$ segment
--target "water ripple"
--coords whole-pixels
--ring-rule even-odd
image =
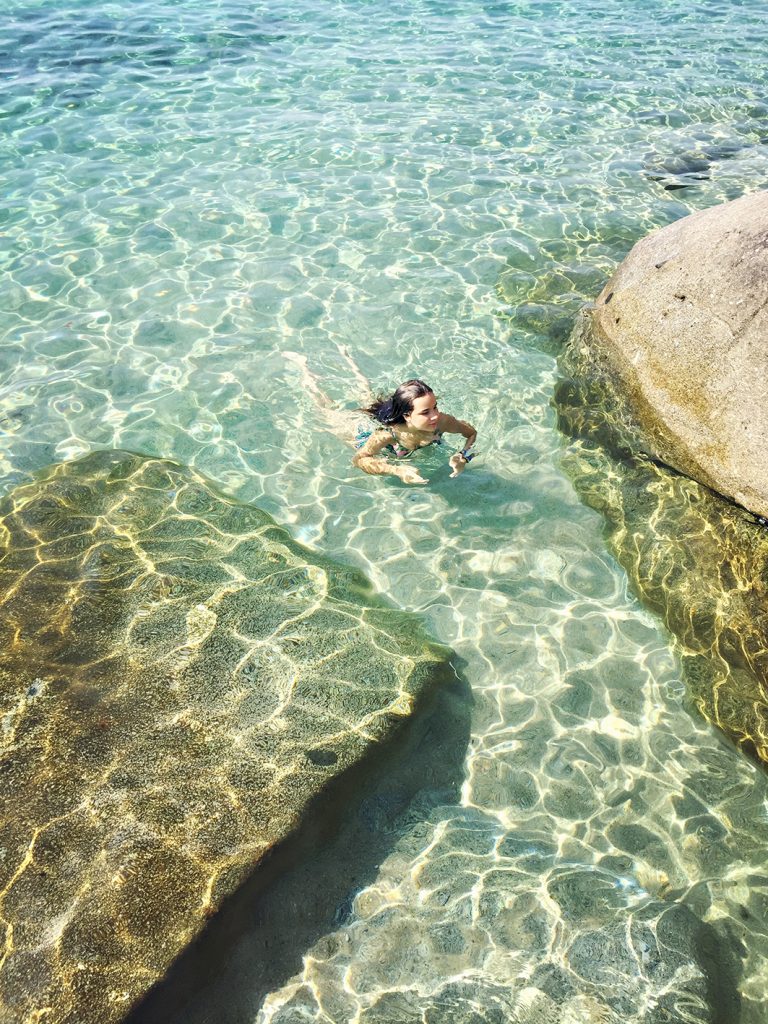
[[[96,13],[77,0],[10,0],[0,31],[4,182],[0,227],[0,465],[4,492],[50,463],[98,448],[124,448],[189,464],[241,500],[259,502],[309,544],[356,564],[401,606],[422,612],[433,630],[464,658],[477,700],[462,805],[445,807],[420,828],[408,822],[375,884],[363,890],[262,1011],[264,1021],[542,1020],[759,1021],[766,993],[764,883],[766,780],[683,705],[679,665],[663,630],[627,593],[625,576],[606,551],[597,516],[580,505],[564,472],[551,402],[557,352],[580,304],[592,296],[638,236],[689,212],[764,186],[768,123],[765,15],[761,4],[654,2],[637,11],[616,0],[578,5],[480,0],[396,0],[384,9],[360,0],[321,0],[277,12],[267,3],[115,2]],[[418,493],[351,470],[349,450],[330,432],[286,351],[304,354],[327,395],[349,408],[362,400],[343,351],[349,350],[375,390],[417,374],[434,383],[444,407],[479,426],[482,456],[455,482],[435,454],[423,463],[432,485]],[[210,997],[217,1014],[247,989],[243,971]]]

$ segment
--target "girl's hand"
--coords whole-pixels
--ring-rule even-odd
[[[426,484],[429,482],[422,477],[418,470],[410,466],[399,468],[398,474],[397,474],[402,481],[407,484]]]
[[[462,454],[457,452],[449,458],[449,465],[453,471],[450,475],[451,478],[454,478],[464,471],[468,464],[467,459]]]
[[[466,447],[462,452],[458,452],[451,456],[449,460],[449,464],[453,471],[450,475],[452,479],[465,470],[469,462],[478,453],[470,453]]]

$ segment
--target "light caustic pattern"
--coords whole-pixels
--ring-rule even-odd
[[[126,448],[192,465],[234,496],[264,506],[302,540],[360,567],[400,606],[423,613],[434,635],[457,649],[477,699],[462,801],[402,836],[342,928],[313,950],[302,975],[267,999],[264,1019],[369,1020],[445,1019],[596,1020],[599,1012],[635,1021],[712,1019],[719,1012],[757,1022],[766,993],[764,889],[765,791],[764,776],[684,707],[678,664],[666,635],[626,592],[624,575],[604,549],[598,517],[581,506],[561,467],[552,403],[555,352],[579,303],[590,298],[634,241],[654,226],[764,184],[766,125],[766,25],[762,4],[588,4],[459,2],[297,4],[279,14],[268,4],[200,3],[110,5],[96,15],[76,4],[11,4],[2,31],[11,80],[4,92],[5,215],[0,348],[3,487],[9,488],[43,466],[98,448]],[[350,407],[361,399],[341,350],[348,348],[375,390],[417,374],[434,384],[445,409],[476,424],[482,456],[452,482],[438,451],[420,457],[431,486],[414,491],[352,471],[347,449],[328,431],[286,350],[303,354],[329,396]]]
[[[310,802],[340,773],[357,765],[410,714],[420,695],[451,680],[444,649],[428,642],[414,617],[381,605],[358,572],[303,552],[265,513],[219,498],[193,475],[169,463],[118,452],[96,452],[18,490],[0,509],[1,579],[0,719],[3,742],[0,897],[0,1018],[99,1021],[114,1020],[159,977],[269,850],[292,834]]]
[[[646,605],[658,613],[679,642],[687,694],[701,711],[752,756],[768,762],[768,726],[765,710],[768,675],[768,637],[764,612],[768,595],[768,534],[759,518],[648,456],[641,430],[634,424],[608,365],[594,358],[599,347],[590,343],[591,321],[586,315],[573,333],[560,363],[563,377],[555,392],[560,428],[573,439],[563,463],[585,502],[606,516],[606,539]]]
[[[349,924],[310,949],[302,974],[268,1001],[257,1021],[332,1020],[525,1021],[712,1020],[714,1002],[739,1016],[738,989],[757,1022],[765,986],[761,947],[764,854],[767,831],[763,775],[683,709],[678,667],[656,625],[626,597],[596,537],[591,551],[585,542],[586,515],[552,533],[551,519],[517,530],[506,551],[465,553],[465,579],[456,570],[442,577],[436,607],[451,607],[465,628],[454,644],[467,659],[477,702],[462,808],[442,808],[427,825],[402,839],[374,883],[357,897]],[[466,590],[473,569],[485,577],[482,596],[471,602]],[[711,991],[712,955],[719,965],[720,990]]]

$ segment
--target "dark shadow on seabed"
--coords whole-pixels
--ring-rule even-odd
[[[373,880],[381,863],[403,831],[424,819],[435,805],[456,802],[463,779],[464,759],[470,734],[471,691],[460,673],[461,662],[455,656],[444,677],[391,742],[378,747],[357,769],[342,776],[310,805],[297,832],[272,852],[247,883],[227,901],[194,944],[177,961],[166,976],[125,1019],[127,1024],[250,1024],[266,996],[300,970],[302,955],[320,936],[339,927],[351,912],[353,895]]]

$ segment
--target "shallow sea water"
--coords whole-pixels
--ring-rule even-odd
[[[687,707],[674,645],[657,621],[639,606],[603,542],[599,517],[581,505],[560,464],[563,446],[551,404],[556,354],[581,303],[591,299],[636,238],[685,214],[764,186],[768,145],[768,27],[761,2],[541,3],[327,0],[283,6],[237,2],[37,3],[10,1],[0,20],[3,191],[0,296],[0,486],[4,493],[46,465],[99,448],[124,448],[192,465],[228,494],[266,508],[302,542],[360,567],[398,606],[421,613],[434,636],[456,649],[474,694],[473,732],[460,801],[403,822],[378,873],[309,953],[300,972],[236,1019],[287,1024],[300,1021],[763,1021],[768,982],[768,822],[766,777]],[[480,456],[458,480],[449,480],[444,453],[425,453],[426,489],[354,472],[349,450],[326,428],[300,365],[285,352],[302,354],[325,394],[349,409],[362,398],[346,352],[375,390],[417,374],[434,385],[444,409],[477,425]],[[235,1019],[220,989],[195,1011],[200,1021]]]

